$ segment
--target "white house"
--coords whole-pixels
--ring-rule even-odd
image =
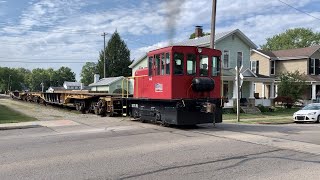
[[[83,86],[80,82],[69,82],[65,81],[63,85],[64,88],[68,90],[78,90],[82,89],[82,85]]]
[[[124,89],[126,93],[127,89],[128,89],[130,95],[131,94],[133,93],[133,88],[132,83],[129,79],[129,81],[123,76],[115,77],[111,77],[99,79],[100,76],[97,74],[95,74],[94,79],[94,83],[93,83],[88,86],[91,88],[91,91],[101,91],[111,93],[122,93],[122,89]],[[128,82],[128,87],[127,85]]]

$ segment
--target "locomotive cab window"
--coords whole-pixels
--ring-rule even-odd
[[[155,55],[155,61],[156,65],[155,72],[156,70],[155,74],[157,75],[160,75],[160,67],[161,69],[160,64],[160,55],[158,54],[159,55]]]
[[[153,68],[153,57],[149,57],[148,64],[148,75],[151,76],[152,76]]]
[[[212,76],[218,76],[220,72],[220,58],[218,57],[212,57]]]
[[[194,54],[188,54],[187,57],[187,74],[190,75],[195,75],[196,73],[196,55]]]
[[[180,53],[175,53],[174,56],[174,74],[177,75],[183,75],[183,67],[184,61],[183,63],[184,58],[184,54]]]
[[[208,76],[208,67],[209,69],[208,64],[208,56],[205,55],[201,55],[200,58],[200,76]]]
[[[166,74],[169,75],[170,73],[170,57],[169,53],[166,53],[166,58],[165,56],[166,62]]]
[[[165,60],[165,55],[163,52],[161,55],[161,75],[164,75],[165,73],[165,69],[166,65]]]

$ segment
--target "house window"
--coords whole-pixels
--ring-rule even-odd
[[[190,75],[195,75],[196,73],[196,55],[194,54],[188,54],[187,57],[187,74]]]
[[[220,60],[218,57],[212,57],[212,76],[217,76],[219,74],[220,70],[220,62],[219,64]]]
[[[275,75],[275,61],[271,61],[270,66],[270,75]]]
[[[253,73],[258,74],[259,72],[259,61],[251,61],[251,69]]]
[[[165,56],[166,61],[165,59],[166,63],[166,74],[169,75],[170,73],[170,57],[169,53],[166,53],[166,58]]]
[[[243,53],[241,52],[237,52],[237,62],[239,67],[241,67],[243,64]]]
[[[315,59],[311,59],[310,62],[310,74],[313,75],[315,74]]]
[[[224,68],[228,68],[229,66],[229,50],[224,50],[223,53],[223,66]]]
[[[201,55],[200,58],[200,76],[208,76],[208,56],[204,55]]]
[[[177,75],[183,75],[183,67],[184,61],[183,63],[184,58],[184,54],[180,53],[175,53],[174,56],[174,74]]]

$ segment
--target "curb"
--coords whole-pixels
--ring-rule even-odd
[[[22,125],[20,126],[14,126],[0,127],[0,130],[7,130],[22,129],[37,128],[42,127],[41,125]]]

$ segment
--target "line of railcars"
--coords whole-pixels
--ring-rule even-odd
[[[103,92],[72,90],[48,92],[25,92],[21,93],[17,92],[12,92],[12,97],[24,100],[45,104],[71,105],[79,111],[86,113],[94,112],[96,114],[104,116],[122,115],[137,118],[143,121],[157,122],[166,125],[191,125],[216,122],[217,123],[222,122],[222,111],[223,101],[220,93],[221,73],[221,51],[203,47],[185,46],[171,46],[151,51],[147,54],[148,62],[148,67],[137,70],[132,78],[134,79],[134,93],[131,95],[125,93],[119,94],[110,94]],[[124,80],[122,90],[129,86],[124,85],[129,82],[129,78]]]

